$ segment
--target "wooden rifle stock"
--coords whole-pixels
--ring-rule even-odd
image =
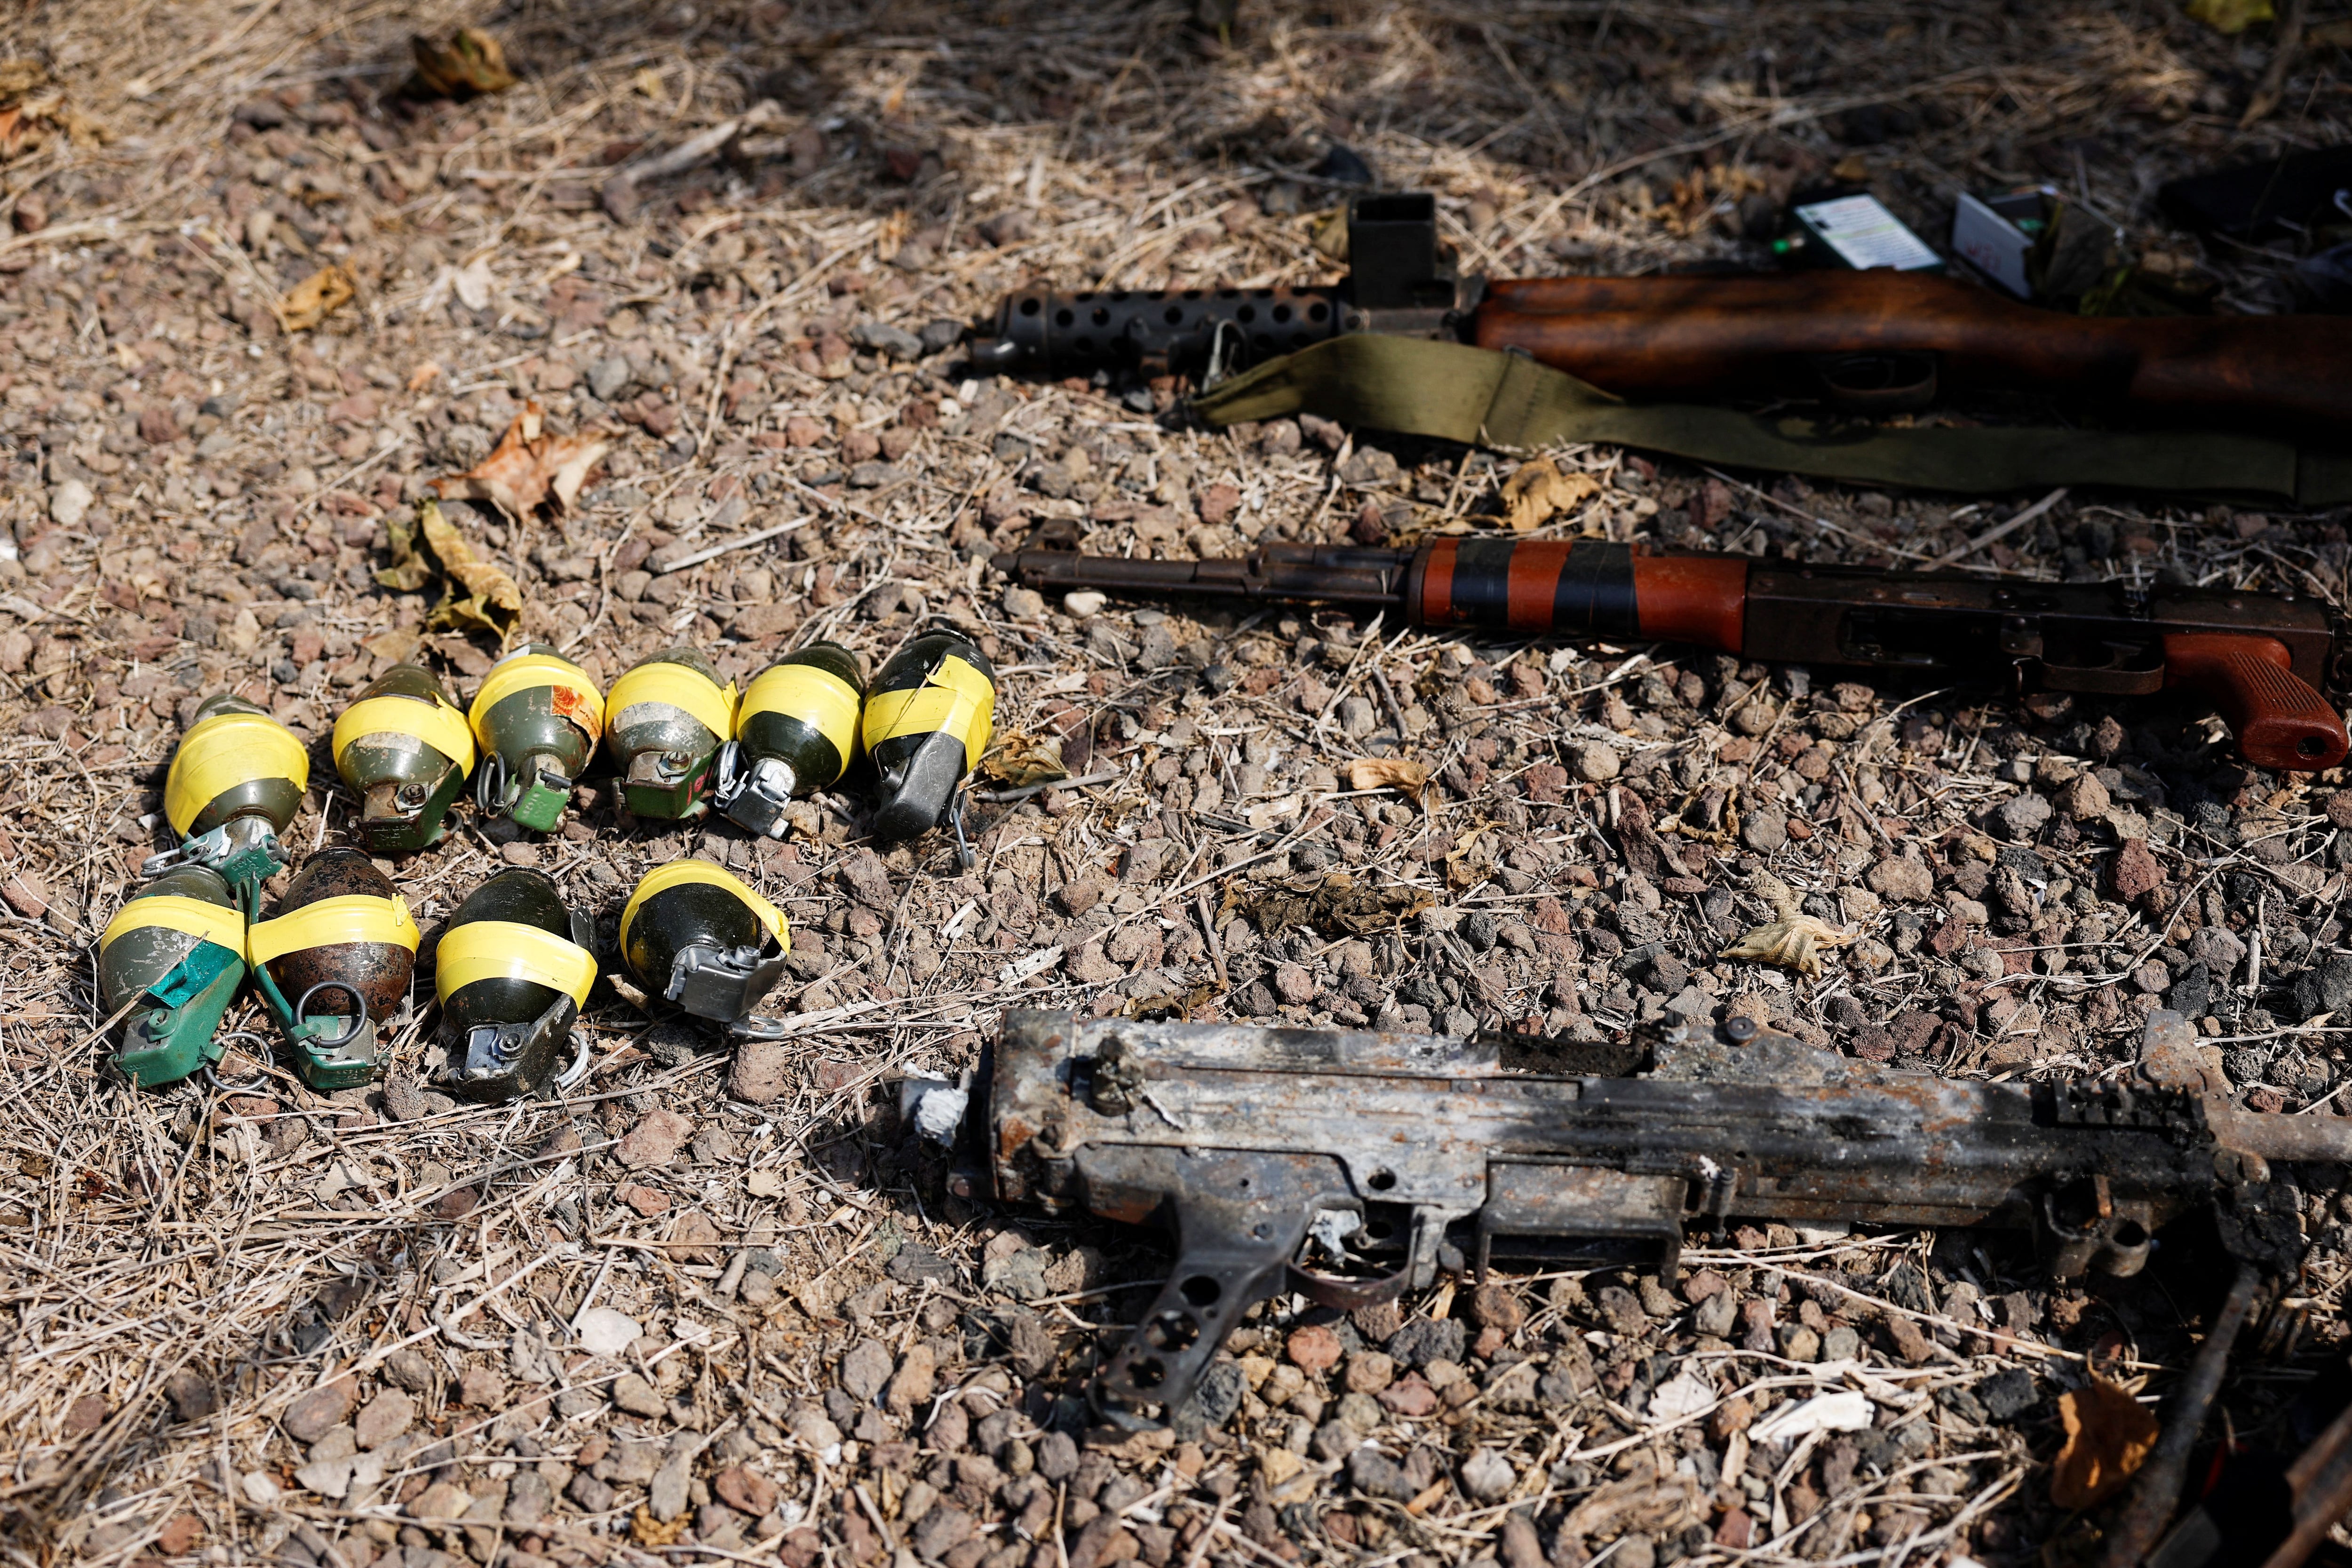
[[[1946,278],[1885,271],[1822,271],[1774,277],[1693,276],[1507,280],[1491,284],[1470,325],[1478,347],[1520,351],[1622,397],[1698,397],[1766,387],[1813,356],[1933,354],[1944,384],[2046,387],[2158,417],[2347,430],[2352,417],[2352,319],[2320,317],[2080,318],[2032,308]]]
[[[2317,602],[2223,589],[2158,588],[2143,599],[2119,584],[2057,584],[1770,562],[1736,555],[1650,554],[1607,542],[1445,537],[1411,552],[1305,544],[1272,544],[1237,560],[1172,562],[1091,557],[1068,549],[1032,548],[997,558],[997,565],[1029,587],[1055,593],[1087,588],[1152,597],[1230,597],[1347,603],[1396,611],[1411,624],[1521,635],[1676,641],[1757,660],[1983,675],[2011,671],[2046,689],[2122,696],[2186,689],[2214,704],[2248,760],[2266,769],[2310,772],[2336,766],[2352,747],[2342,716],[2320,692],[2336,663],[2336,626]]]

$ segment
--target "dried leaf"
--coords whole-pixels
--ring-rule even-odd
[[[478,28],[460,27],[445,46],[418,34],[411,38],[416,69],[406,87],[410,96],[447,98],[462,101],[478,94],[498,92],[514,85],[517,79],[507,67],[501,47],[493,36]]]
[[[329,264],[297,285],[278,301],[277,313],[288,332],[314,329],[331,313],[356,298],[356,287],[351,277],[340,265]]]
[[[2059,1405],[2066,1439],[2052,1472],[2051,1499],[2057,1507],[2071,1510],[2087,1509],[2111,1494],[2139,1468],[2157,1441],[2160,1428],[2156,1415],[2122,1387],[2095,1375],[2086,1386],[2063,1394]]]
[[[412,662],[423,641],[422,630],[415,626],[397,626],[362,640],[361,646],[372,654],[390,663]]]
[[[488,500],[519,521],[551,500],[556,513],[571,509],[592,469],[609,448],[608,443],[592,437],[557,437],[542,432],[542,406],[533,400],[514,418],[489,457],[464,474],[434,479],[433,486],[441,498]]]
[[[26,58],[16,58],[0,61],[0,100],[12,104],[48,84],[50,77],[47,68],[40,60]]]
[[[1349,764],[1349,788],[1356,790],[1396,789],[1406,795],[1417,805],[1421,804],[1430,771],[1422,763],[1406,758],[1360,758]]]
[[[640,1504],[630,1521],[630,1535],[640,1546],[651,1549],[665,1548],[677,1543],[692,1525],[694,1515],[690,1512],[682,1512],[666,1523],[656,1520],[646,1506]]]
[[[1063,758],[1061,742],[1052,739],[1040,739],[1017,731],[1003,735],[980,763],[979,773],[1013,788],[1053,782],[1071,776]]]
[[[2273,21],[2276,16],[2269,0],[2189,0],[2185,11],[2189,16],[2226,36],[2236,35],[2253,23]]]
[[[1819,948],[1841,946],[1853,941],[1853,935],[1801,912],[1797,896],[1772,874],[1759,870],[1752,879],[1753,889],[1774,910],[1778,919],[1749,930],[1718,953],[1718,957],[1756,960],[1793,969],[1810,977],[1820,974]]]
[[[513,630],[522,610],[522,596],[512,577],[494,564],[479,559],[433,500],[419,501],[414,520],[395,513],[387,527],[394,565],[376,573],[380,584],[399,592],[415,592],[438,578],[444,584],[442,598],[426,616],[425,626],[434,630],[488,630],[504,641]]]
[[[1505,484],[1503,494],[1509,528],[1516,532],[1528,532],[1568,513],[1590,497],[1600,492],[1601,486],[1591,475],[1579,470],[1562,470],[1549,455],[1524,463]]]
[[[1333,873],[1311,887],[1300,885],[1280,887],[1244,897],[1230,886],[1218,919],[1220,923],[1239,912],[1269,937],[1304,926],[1322,931],[1365,935],[1387,930],[1435,905],[1435,898],[1425,890],[1402,887],[1376,889],[1362,885],[1345,873]]]

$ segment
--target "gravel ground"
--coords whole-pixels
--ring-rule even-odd
[[[2049,1500],[2061,1395],[2099,1367],[2150,1401],[2171,1386],[2206,1307],[2193,1279],[2054,1289],[2009,1238],[1745,1230],[1694,1251],[1681,1282],[1590,1272],[1465,1280],[1352,1319],[1276,1301],[1252,1316],[1204,1403],[1162,1435],[1091,1431],[1078,1398],[1088,1366],[1165,1258],[1133,1234],[973,1208],[894,1118],[891,1079],[966,1067],[1007,1005],[1453,1031],[1514,1024],[1592,1039],[1739,1009],[1834,1051],[1956,1076],[2119,1074],[2159,1005],[2193,1017],[2233,1089],[2262,1110],[2337,1114],[2352,793],[2239,765],[2211,717],[2175,703],[2008,699],[1647,648],[1477,643],[1298,608],[1243,614],[1043,603],[986,565],[1043,520],[1080,521],[1097,551],[1214,555],[1253,542],[1494,528],[1515,459],[1290,420],[1215,434],[1186,426],[1169,390],[973,377],[956,338],[1023,277],[1137,283],[1327,276],[1328,149],[1344,142],[1395,185],[1434,189],[1465,265],[1507,275],[1753,256],[1741,209],[1837,170],[1937,235],[1955,188],[2053,178],[2237,310],[2288,305],[2276,258],[2200,250],[2151,216],[2157,180],[2253,152],[2344,140],[2341,53],[2305,55],[2274,123],[2238,130],[2268,32],[2227,40],[2158,5],[1730,8],[1563,4],[1246,5],[1229,47],[1191,30],[1181,6],[414,5],[31,1],[0,26],[0,53],[42,61],[0,143],[0,428],[7,466],[0,559],[0,1042],[9,1064],[0,1227],[9,1375],[0,1389],[0,1521],[12,1562],[271,1559],[335,1568],[684,1561],[1009,1568],[1268,1563],[2078,1562],[2101,1521]],[[786,1042],[742,1047],[601,991],[586,1011],[593,1074],[560,1102],[464,1110],[430,1088],[430,1011],[404,1021],[384,1084],[322,1097],[243,1049],[240,1087],[131,1093],[101,1073],[89,945],[159,847],[163,766],[198,700],[235,689],[313,742],[313,785],[289,844],[331,843],[354,811],[324,746],[339,706],[408,647],[468,697],[496,649],[422,626],[428,597],[379,589],[386,524],[538,404],[550,428],[613,443],[571,512],[520,521],[453,503],[452,517],[522,585],[523,624],[606,682],[647,651],[688,642],[737,679],[817,634],[878,659],[930,617],[965,626],[1001,671],[1000,726],[1105,782],[978,810],[970,870],[940,836],[881,852],[852,793],[799,810],[788,842],[625,818],[604,781],[543,841],[478,822],[394,869],[428,933],[497,865],[548,869],[610,941],[628,887],[681,854],[721,859],[781,902],[793,923]],[[2080,493],[1972,504],[1705,471],[1581,447],[1553,455],[1594,484],[1552,531],[1803,559],[2227,583],[2344,598],[2346,521]],[[2276,1444],[2344,1357],[2341,1173],[2299,1171],[2314,1259],[2225,1399],[2235,1432]],[[407,36],[490,27],[523,79],[465,104],[403,97]],[[1790,909],[1822,924],[1818,976],[1717,953]],[[613,176],[746,110],[773,98],[719,160],[645,180]],[[1864,1427],[1790,1436],[1790,1411],[1837,1389],[1864,1394]],[[283,297],[331,264],[356,297],[289,333]],[[1363,757],[1424,763],[1423,798],[1349,787]],[[2042,500],[2036,519],[1979,552],[1970,540]]]

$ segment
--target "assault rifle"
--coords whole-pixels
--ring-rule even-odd
[[[2116,1568],[2142,1562],[2175,1508],[2190,1452],[2241,1326],[2300,1270],[2304,1248],[2294,1190],[2273,1181],[2272,1162],[2352,1163],[2352,1127],[2338,1118],[2252,1114],[2215,1092],[2189,1027],[2177,1014],[2152,1016],[2139,1082],[1969,1082],[1873,1067],[1734,1019],[1668,1031],[1648,1047],[1133,1021],[1016,1010],[983,1059],[969,1096],[914,1097],[913,1120],[931,1135],[962,1137],[953,1185],[960,1194],[1173,1228],[1178,1256],[1166,1284],[1094,1382],[1095,1408],[1114,1424],[1149,1427],[1190,1398],[1224,1337],[1252,1303],[1284,1291],[1350,1310],[1432,1286],[1440,1269],[1483,1274],[1495,1257],[1654,1268],[1673,1277],[1687,1227],[1744,1217],[1805,1223],[2011,1226],[2030,1232],[2053,1278],[2137,1274],[2174,1221],[2209,1226],[2235,1273],[2111,1547]]]
[[[2274,431],[2283,424],[2319,432],[2352,430],[2352,319],[2280,316],[2090,319],[2030,307],[1946,277],[1889,270],[1491,280],[1460,275],[1440,260],[1434,197],[1422,193],[1357,195],[1348,210],[1349,274],[1335,284],[1061,292],[1035,286],[1009,294],[971,358],[982,370],[1088,374],[1104,368],[1194,375],[1209,384],[1261,361],[1355,332],[1434,338],[1521,353],[1620,396],[1639,400],[1776,391],[1795,383],[1855,413],[1886,413],[1926,406],[1943,388],[1990,385],[2073,395],[2135,414]]]
[[[2321,691],[2345,683],[2337,662],[2347,644],[2329,610],[2318,600],[2222,589],[2043,583],[1826,565],[1794,565],[1735,555],[1641,553],[1635,546],[1593,542],[1443,537],[1414,550],[1274,543],[1236,560],[1171,561],[1091,556],[1057,545],[1066,535],[1040,534],[1046,542],[995,557],[994,564],[1028,587],[1056,594],[1082,588],[1144,597],[1308,600],[1375,608],[1403,623],[1523,635],[1675,641],[1756,660],[1897,668],[1968,679],[2003,671],[2020,688],[2122,696],[2185,689],[2210,702],[2230,726],[2245,758],[2263,768],[2308,772],[2336,766],[2351,745],[2343,717]]]

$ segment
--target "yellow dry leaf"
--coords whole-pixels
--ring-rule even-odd
[[[1854,940],[1852,934],[1803,913],[1795,894],[1770,873],[1759,870],[1753,879],[1753,889],[1775,910],[1776,920],[1751,929],[1717,954],[1722,958],[1756,960],[1795,970],[1808,976],[1817,976],[1821,971],[1819,949],[1843,945]]]
[[[514,418],[491,454],[467,472],[431,481],[441,498],[488,500],[519,521],[551,500],[557,513],[571,509],[590,473],[609,448],[609,444],[593,437],[559,437],[544,433],[542,406],[533,400]]]
[[[1358,758],[1349,764],[1349,787],[1355,790],[1397,789],[1420,805],[1430,772],[1424,764],[1406,758]]]
[[[317,327],[329,314],[356,298],[355,283],[340,265],[329,264],[298,284],[278,301],[277,312],[287,331],[299,331]]]
[[[2160,1428],[2157,1416],[2124,1388],[2095,1375],[2085,1387],[2065,1393],[2059,1403],[2066,1439],[2051,1474],[2051,1500],[2057,1507],[2069,1510],[2085,1510],[2110,1495],[2140,1468],[2157,1441]]]
[[[478,28],[460,27],[444,46],[420,35],[411,37],[415,70],[406,88],[412,96],[438,97],[462,100],[478,94],[500,91],[515,84],[517,79],[504,61],[502,49],[493,36]]]
[[[656,1520],[646,1506],[640,1504],[630,1521],[630,1535],[640,1546],[650,1549],[668,1547],[680,1541],[693,1522],[693,1513],[682,1512],[666,1523]]]
[[[435,630],[487,630],[506,640],[519,620],[523,602],[519,587],[506,572],[488,561],[478,559],[455,526],[447,521],[434,500],[419,501],[413,520],[396,513],[387,525],[394,565],[376,574],[379,583],[397,592],[416,592],[437,578],[443,582],[443,595],[425,618],[425,627]]]
[[[415,626],[394,627],[363,639],[360,645],[372,654],[391,663],[405,663],[413,660],[423,642],[422,630]]]
[[[2187,16],[2226,36],[2236,35],[2253,23],[2273,21],[2275,14],[2269,0],[2189,0],[2186,9]]]
[[[1522,465],[1505,485],[1503,493],[1508,526],[1515,532],[1528,532],[1573,510],[1586,500],[1601,491],[1602,486],[1591,475],[1579,470],[1561,470],[1552,458],[1545,455]]]
[[[1058,741],[1036,738],[1018,731],[1003,735],[980,763],[978,772],[1012,788],[1055,782],[1069,776]]]
[[[12,103],[47,85],[50,79],[47,67],[40,60],[26,58],[16,58],[0,61],[0,100]]]

